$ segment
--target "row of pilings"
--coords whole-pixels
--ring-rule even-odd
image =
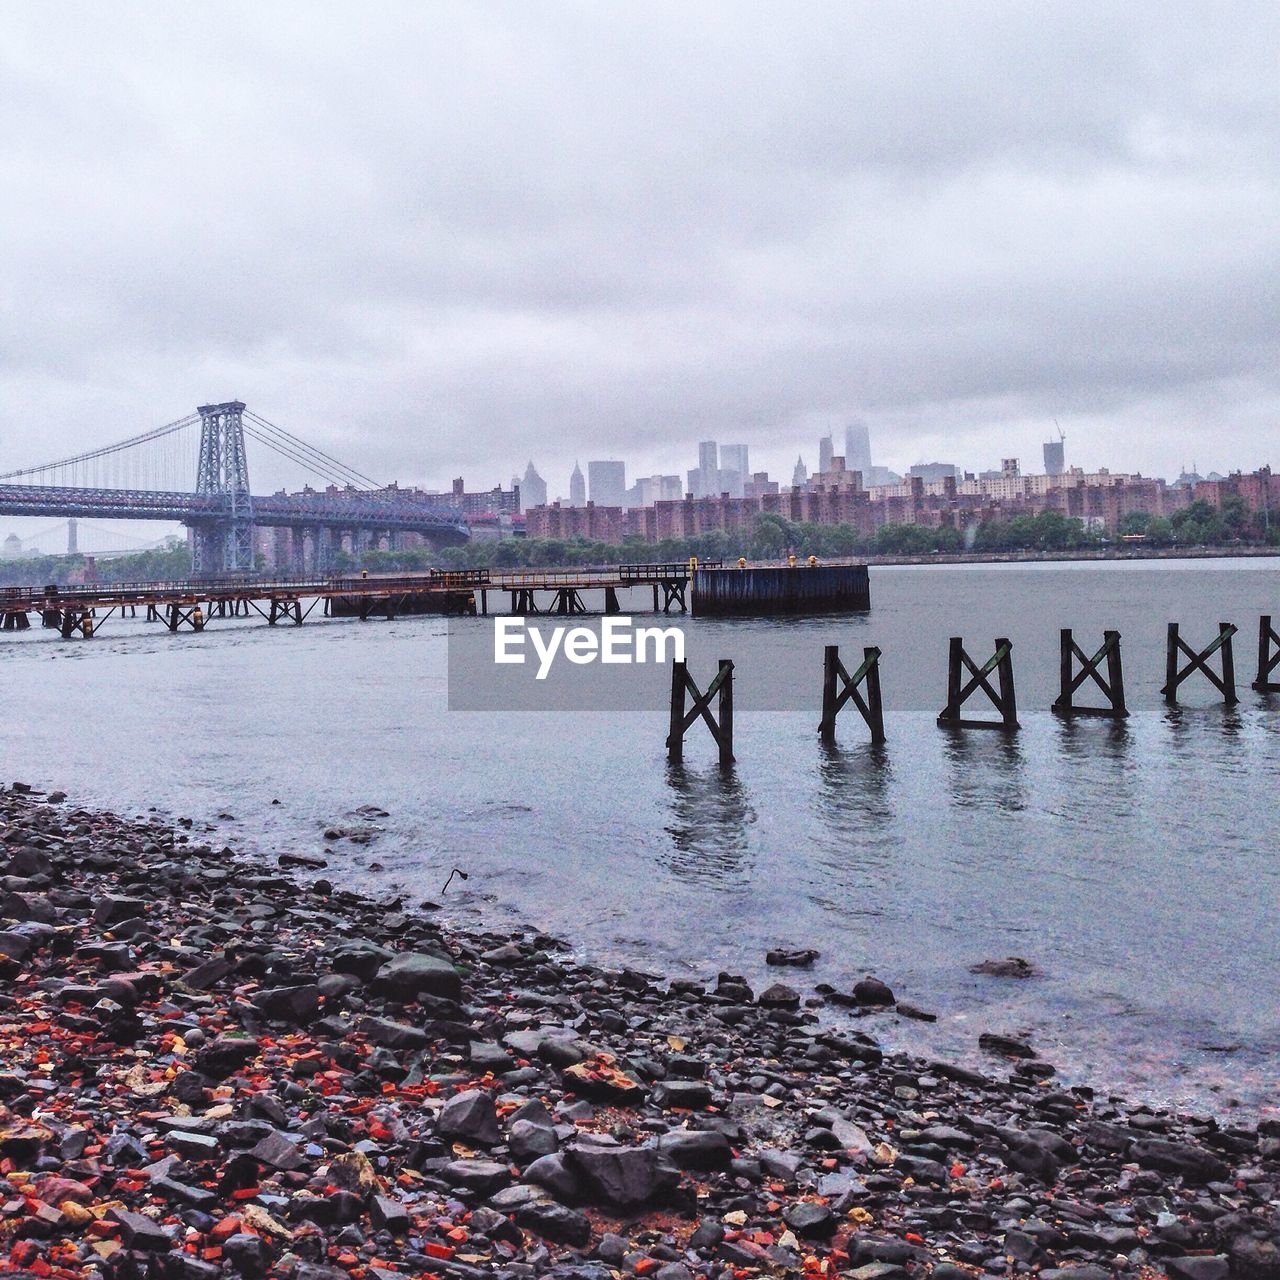
[[[997,637],[991,655],[980,664],[967,652],[963,637],[952,637],[949,642],[946,703],[936,719],[940,727],[956,729],[988,729],[1015,733],[1019,727],[1011,640]],[[1059,694],[1050,709],[1063,717],[1088,716],[1122,720],[1128,717],[1119,631],[1104,631],[1102,645],[1090,655],[1078,644],[1071,629],[1060,630]],[[733,660],[719,659],[717,673],[702,691],[682,660],[673,664],[667,749],[670,762],[682,763],[685,734],[699,719],[705,723],[717,748],[721,765],[733,764]],[[838,715],[852,704],[876,745],[886,741],[880,670],[882,651],[876,646],[864,647],[862,660],[851,673],[841,659],[838,644],[824,647],[821,719],[818,728],[824,742],[834,745]],[[1177,705],[1179,688],[1194,675],[1202,675],[1229,706],[1237,703],[1233,640],[1239,629],[1232,623],[1220,622],[1217,635],[1200,650],[1187,643],[1175,621],[1167,627],[1165,682],[1160,691],[1169,705]],[[1268,614],[1259,619],[1256,676],[1250,687],[1262,693],[1280,692],[1280,639]],[[974,698],[988,713],[980,718],[966,713],[966,707]],[[1094,700],[1082,700],[1085,689]]]

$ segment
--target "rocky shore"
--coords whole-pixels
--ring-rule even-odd
[[[583,966],[545,935],[448,931],[416,904],[358,897],[302,868],[277,869],[201,843],[182,827],[71,808],[60,795],[0,792],[0,1269],[39,1277],[387,1279],[397,1276],[651,1278],[850,1275],[862,1280],[1032,1274],[1055,1280],[1166,1275],[1182,1280],[1280,1279],[1280,1122],[1227,1128],[1210,1117],[1161,1112],[1057,1085],[1009,1043],[990,1077],[954,1065],[883,1053],[871,1037],[821,1019],[814,996],[781,982],[759,993],[731,974],[708,986]]]

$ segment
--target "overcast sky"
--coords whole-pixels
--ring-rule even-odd
[[[557,495],[575,458],[624,457],[631,475],[691,467],[698,439],[747,442],[755,465],[788,479],[797,451],[814,465],[817,435],[859,416],[869,422],[876,461],[898,468],[937,457],[977,470],[1015,453],[1032,470],[1057,418],[1071,463],[1173,476],[1184,462],[1222,470],[1279,462],[1280,8],[1274,1],[1095,3],[521,3],[68,4],[0,1],[0,472],[113,440],[232,396],[377,477],[440,486],[462,473],[474,488],[507,481],[532,456]],[[278,477],[252,454],[256,490]]]

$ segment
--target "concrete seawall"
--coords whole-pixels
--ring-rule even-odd
[[[870,608],[869,574],[865,564],[816,566],[696,569],[693,576],[692,610],[693,616],[750,616],[795,615],[862,611]]]

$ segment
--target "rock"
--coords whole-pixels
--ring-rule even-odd
[[[231,1075],[252,1061],[259,1053],[259,1041],[247,1037],[219,1036],[197,1053],[195,1064],[200,1073],[218,1081]]]
[[[517,1224],[553,1242],[579,1248],[586,1246],[591,1239],[591,1223],[585,1216],[562,1205],[551,1202],[533,1202],[518,1209],[514,1215]]]
[[[109,927],[141,916],[146,912],[146,901],[140,898],[109,895],[105,895],[98,900],[93,915],[94,922],[102,926]]]
[[[616,1208],[633,1208],[664,1197],[679,1183],[679,1173],[655,1149],[640,1147],[626,1148],[608,1144],[582,1141],[564,1151],[568,1166],[579,1178],[589,1194]]]
[[[796,990],[786,984],[776,983],[763,990],[758,997],[758,1002],[762,1007],[791,1010],[798,1010],[800,1003],[800,995]]]
[[[508,1146],[512,1159],[522,1167],[541,1157],[555,1153],[559,1144],[553,1127],[525,1119],[517,1119],[511,1124],[508,1136]]]
[[[412,1050],[424,1047],[428,1042],[426,1031],[392,1019],[380,1017],[364,1017],[359,1020],[358,1029],[372,1043],[394,1050]]]
[[[983,1050],[1001,1056],[1030,1059],[1038,1056],[1035,1051],[1027,1044],[1014,1038],[995,1033],[982,1033],[979,1037],[979,1045]]]
[[[155,1220],[142,1214],[115,1207],[107,1210],[106,1219],[120,1226],[123,1239],[129,1248],[150,1252],[160,1252],[169,1250],[174,1242]]]
[[[1058,1268],[1048,1268],[1040,1271],[1041,1280],[1113,1280],[1111,1269],[1093,1264],[1083,1264],[1066,1266]]]
[[[261,990],[251,997],[251,1002],[266,1018],[296,1026],[310,1022],[318,1016],[321,1003],[321,990],[316,984],[302,984]]]
[[[282,1133],[273,1130],[253,1147],[249,1153],[252,1158],[275,1169],[287,1171],[301,1168],[303,1164],[297,1145]]]
[[[833,1235],[837,1225],[836,1217],[829,1208],[811,1201],[795,1201],[783,1211],[783,1220],[799,1237],[807,1239],[826,1239]]]
[[[1229,1258],[1223,1255],[1193,1255],[1184,1257],[1172,1257],[1162,1260],[1170,1280],[1227,1280],[1231,1268]]]
[[[668,1080],[655,1085],[651,1094],[653,1104],[663,1109],[684,1109],[698,1111],[710,1106],[712,1099],[711,1088],[703,1081],[685,1080]]]
[[[449,1162],[442,1171],[444,1178],[452,1185],[476,1191],[484,1195],[489,1195],[512,1182],[510,1170],[506,1165],[490,1161],[470,1159],[460,1159]]]
[[[794,950],[780,949],[774,949],[766,952],[766,963],[771,966],[780,967],[786,966],[797,967],[810,967],[821,956],[819,951],[811,949],[798,949]]]
[[[1040,976],[1040,970],[1034,965],[1021,957],[1008,957],[1004,959],[995,959],[985,960],[970,967],[969,972],[982,975],[1021,979]]]
[[[558,1152],[541,1157],[530,1164],[523,1174],[526,1181],[535,1187],[544,1189],[561,1200],[575,1201],[579,1198],[582,1188],[581,1180],[567,1162],[563,1153]],[[491,1202],[498,1205],[498,1197],[493,1197]]]
[[[409,1001],[422,994],[434,996],[454,1001],[460,1000],[462,993],[461,980],[457,969],[448,961],[437,956],[423,953],[403,952],[383,964],[377,971],[374,981],[375,988],[397,999]]]
[[[715,1131],[676,1130],[658,1137],[657,1147],[664,1157],[678,1168],[687,1170],[710,1171],[728,1168],[733,1158],[732,1148],[725,1134]]]
[[[859,1005],[871,1007],[891,1006],[895,1004],[895,998],[891,989],[879,979],[869,976],[855,984],[853,991],[854,998]]]
[[[489,1146],[497,1144],[501,1137],[493,1097],[486,1090],[472,1089],[454,1095],[446,1102],[437,1119],[437,1134],[442,1138]]]
[[[645,1092],[639,1083],[616,1066],[616,1061],[612,1055],[599,1053],[582,1062],[566,1068],[563,1073],[566,1084],[582,1097],[605,1102],[625,1104],[641,1101]]]
[[[919,1021],[932,1023],[937,1021],[938,1015],[921,1009],[911,1004],[901,1002],[897,1002],[895,1007],[897,1012],[900,1016]],[[936,1266],[931,1274],[936,1276],[940,1268]]]
[[[1224,1162],[1209,1152],[1190,1144],[1155,1139],[1135,1141],[1130,1148],[1128,1157],[1144,1167],[1181,1175],[1187,1182],[1198,1183],[1228,1180],[1231,1171]]]

